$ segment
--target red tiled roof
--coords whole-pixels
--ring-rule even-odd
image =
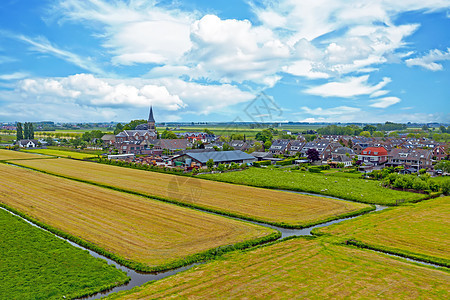
[[[362,155],[381,156],[387,156],[388,154],[387,150],[383,147],[367,147],[369,148],[365,148],[362,152]]]

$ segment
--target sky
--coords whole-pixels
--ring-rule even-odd
[[[1,0],[0,5],[0,122],[30,121],[79,122],[127,122],[133,119],[146,119],[151,104],[157,122],[220,122],[241,121],[264,122],[432,122],[450,123],[450,0],[361,0],[230,0],[226,1],[186,0],[163,1],[139,0]]]

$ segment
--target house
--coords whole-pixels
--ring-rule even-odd
[[[273,154],[270,152],[252,152],[251,155],[255,157],[258,161],[267,160],[270,158],[273,158]]]
[[[284,154],[288,151],[290,144],[293,141],[286,139],[280,139],[278,140],[274,140],[272,143],[271,147],[269,148],[269,152],[271,152],[273,154],[278,154],[276,155]]]
[[[427,169],[432,167],[432,160],[433,152],[432,150],[418,149],[395,148],[389,152],[387,166],[404,166],[405,169],[412,168],[416,169],[416,171],[423,168]]]
[[[432,151],[433,151],[433,158],[438,161],[447,159],[448,155],[448,154],[444,145],[438,145],[440,146],[435,146]]]
[[[197,142],[210,143],[215,141],[217,137],[213,134],[209,134],[204,132],[183,132],[181,133],[176,133],[177,137],[189,140],[192,143]]]
[[[352,165],[352,160],[355,156],[355,152],[350,148],[346,147],[340,147],[332,151],[332,158],[329,164],[333,164],[336,165],[339,163],[344,163],[344,167],[348,167]]]
[[[302,149],[305,144],[305,142],[301,140],[294,140],[292,141],[291,141],[289,146],[288,149],[289,155],[294,156],[298,154]]]
[[[386,149],[383,147],[369,147],[364,149],[358,157],[359,161],[363,162],[364,163],[371,163],[375,165],[379,165],[384,164],[387,160],[388,153]]]
[[[230,142],[227,144],[235,149],[233,150],[237,150],[246,151],[251,147],[249,143],[245,141],[241,140],[234,140]]]
[[[301,155],[305,157],[307,156],[307,151],[312,148],[316,149],[319,153],[319,157],[322,161],[331,158],[331,146],[329,141],[327,140],[317,140],[315,141],[306,143],[303,147],[301,151]]]
[[[196,166],[201,167],[206,167],[206,163],[211,159],[213,160],[215,166],[222,164],[228,164],[235,163],[240,164],[244,163],[245,164],[252,163],[257,160],[255,157],[239,150],[235,150],[231,151],[220,151],[198,152],[188,152],[182,155],[171,158],[173,165],[178,165],[182,162],[182,165],[192,167]]]
[[[18,144],[20,148],[35,148],[39,146],[39,142],[37,140],[33,139],[27,139],[25,140],[20,140],[16,142],[17,146]]]
[[[153,149],[156,149],[167,150],[171,152],[182,150],[186,150],[187,148],[192,147],[192,143],[186,139],[157,139],[159,140],[148,141],[153,145]]]
[[[106,134],[104,135],[103,135],[101,139],[104,144],[109,145],[113,145],[115,142],[115,135],[112,135]]]
[[[216,149],[214,148],[222,149],[224,144],[226,143],[221,141],[217,141],[209,144],[205,144],[204,147],[206,149]]]

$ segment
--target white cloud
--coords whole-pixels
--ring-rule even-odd
[[[320,116],[330,116],[347,115],[351,115],[360,112],[361,110],[360,108],[344,106],[335,107],[331,108],[324,109],[320,107],[313,109],[303,106],[305,107],[301,107],[304,113],[311,115]]]
[[[374,103],[370,105],[369,106],[377,108],[386,108],[400,102],[402,100],[397,97],[383,97],[385,98],[381,98],[372,100],[370,101]]]
[[[0,75],[0,80],[6,80],[4,81],[15,80],[22,79],[27,77],[30,75],[26,72],[13,72],[15,73],[8,74],[4,74]]]
[[[309,88],[303,92],[310,94],[325,97],[337,97],[348,98],[356,96],[372,94],[378,91],[391,81],[390,78],[385,77],[382,81],[375,85],[371,85],[368,83],[369,75],[366,75],[358,77],[349,77],[342,80],[341,81],[331,82],[321,85]]]
[[[100,25],[100,38],[104,40],[103,46],[111,51],[113,55],[112,62],[119,65],[130,65],[138,63],[172,63],[178,60],[191,46],[189,35],[191,25],[194,20],[195,13],[188,13],[175,10],[162,9],[156,6],[156,1],[131,1],[127,2],[117,1],[88,0],[84,1],[71,0],[60,1],[53,11],[61,15],[63,20],[69,20],[79,22],[98,29],[95,25]]]
[[[51,54],[55,56],[71,63],[85,70],[87,70],[96,74],[104,74],[103,70],[90,58],[84,58],[76,54],[69,51],[60,49],[49,42],[46,38],[41,36],[34,39],[27,37],[23,35],[19,35],[15,38],[32,46],[31,49],[38,52]]]
[[[442,64],[437,63],[437,61],[445,61],[450,60],[450,48],[447,48],[447,52],[443,52],[437,49],[431,50],[430,50],[428,54],[421,57],[414,58],[408,59],[405,61],[407,66],[411,67],[414,66],[419,66],[432,71],[438,71],[443,70],[443,68]]]

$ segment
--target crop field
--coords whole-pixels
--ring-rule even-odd
[[[47,156],[38,155],[24,152],[15,151],[11,150],[6,150],[0,149],[0,161],[8,160],[25,159],[33,159],[46,158],[50,158]]]
[[[343,215],[356,214],[373,208],[363,204],[320,197],[300,195],[294,193],[269,190],[217,182],[188,177],[178,176],[101,164],[63,159],[55,159],[40,163],[36,161],[14,161],[18,164],[56,174],[118,188],[176,202],[195,207],[199,207],[210,210],[287,227],[303,227],[338,218]]]
[[[267,239],[273,239],[278,233],[271,229],[215,215],[209,214],[146,198],[119,192],[8,165],[0,164],[0,203],[17,211],[42,224],[47,228],[95,250],[131,267],[142,270],[157,270],[187,264],[191,256],[208,251],[221,246],[238,244],[253,243]]]
[[[71,151],[60,150],[52,149],[35,149],[31,150],[25,150],[25,152],[32,153],[37,153],[47,155],[62,157],[80,159],[84,159],[92,157],[96,157],[96,155],[86,153]]]
[[[17,139],[16,135],[0,134],[0,143],[12,143]]]
[[[378,250],[394,253],[436,263],[443,265],[450,266],[450,197],[442,197],[415,204],[410,204],[392,209],[364,216],[317,230],[314,231],[319,234],[329,234],[338,236],[347,240],[351,239]]]
[[[156,282],[150,283],[126,292],[111,295],[108,299],[164,299],[168,298],[197,299],[212,299],[216,298],[227,299],[295,299],[299,298],[312,299],[342,299],[347,298],[362,299],[448,299],[450,295],[450,275],[448,271],[421,266],[370,251],[341,245],[325,244],[317,239],[296,238],[245,252],[228,254],[222,259],[211,262]]]
[[[425,198],[426,195],[408,192],[398,191],[385,188],[381,186],[381,182],[361,179],[339,177],[332,175],[316,174],[308,172],[296,171],[291,172],[280,169],[267,169],[252,168],[239,172],[234,172],[215,174],[199,175],[203,178],[219,181],[267,188],[309,192],[332,196],[355,201],[366,203],[385,205],[394,205],[396,200],[417,201]]]
[[[32,226],[21,219],[5,211],[0,208],[0,278],[0,299],[61,299],[65,298],[70,299],[90,294],[122,284],[128,281],[126,273],[108,265],[105,261],[95,258],[85,251],[79,249],[43,230]]]

